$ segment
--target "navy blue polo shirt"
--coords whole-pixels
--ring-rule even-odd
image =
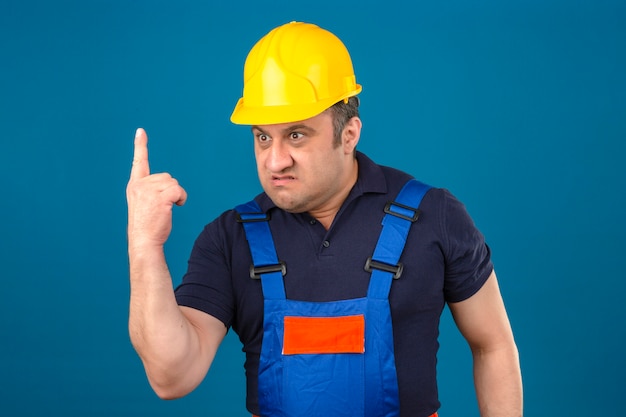
[[[402,276],[393,281],[389,297],[393,324],[395,356],[400,398],[401,416],[431,415],[439,408],[436,378],[436,356],[438,348],[439,320],[445,303],[464,301],[480,289],[493,270],[489,248],[461,203],[445,189],[432,188],[425,196],[420,206],[421,214],[418,221],[412,225],[401,260],[404,265]],[[393,199],[411,176],[395,169],[377,165],[361,153],[357,153],[359,171],[358,180],[328,230],[307,213],[297,214],[288,213],[276,207],[265,193],[254,198],[263,210],[271,215],[270,225],[279,260],[286,262],[287,273],[284,278],[286,296],[290,299],[321,302],[366,297],[370,274],[364,270],[366,259],[372,255],[380,232],[384,205]],[[238,334],[246,354],[247,408],[252,413],[258,414],[257,393],[257,373],[263,333],[263,297],[260,280],[250,278],[251,256],[242,225],[237,223],[234,210],[229,210],[207,225],[196,240],[188,264],[188,270],[176,292],[178,304],[201,310],[219,319]]]

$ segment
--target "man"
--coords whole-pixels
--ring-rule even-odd
[[[431,188],[392,168],[379,166],[356,150],[362,126],[358,114],[357,85],[348,51],[338,38],[315,25],[293,22],[276,28],[260,40],[249,53],[244,70],[244,92],[230,120],[252,126],[258,175],[265,193],[210,222],[196,240],[182,284],[174,291],[162,248],[172,228],[171,206],[184,204],[187,192],[168,174],[149,174],[146,133],[140,128],[135,137],[135,153],[127,194],[129,210],[128,234],[131,288],[129,327],[132,343],[140,356],[153,389],[162,398],[180,398],[194,389],[204,378],[229,327],[237,331],[246,354],[247,409],[260,416],[437,416],[436,358],[439,318],[446,301],[473,354],[476,392],[482,417],[522,416],[522,386],[517,351],[486,244],[461,204],[445,190]]]

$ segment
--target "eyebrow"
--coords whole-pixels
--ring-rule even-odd
[[[284,135],[298,130],[304,130],[310,133],[315,133],[316,131],[314,128],[305,124],[297,124],[293,125],[290,125],[283,129],[281,133]],[[257,125],[254,125],[250,127],[253,132],[256,130],[264,134],[268,134],[269,136],[268,132],[264,131],[261,127]]]

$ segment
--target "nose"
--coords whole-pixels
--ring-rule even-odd
[[[273,140],[271,146],[265,151],[266,155],[265,166],[268,171],[276,173],[284,171],[293,165],[293,160],[289,151],[289,147],[280,140]]]

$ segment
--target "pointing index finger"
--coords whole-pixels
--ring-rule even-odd
[[[148,150],[147,146],[148,138],[144,128],[138,128],[135,135],[134,144],[134,154],[130,178],[133,179],[138,179],[150,175],[150,171],[148,159]]]

